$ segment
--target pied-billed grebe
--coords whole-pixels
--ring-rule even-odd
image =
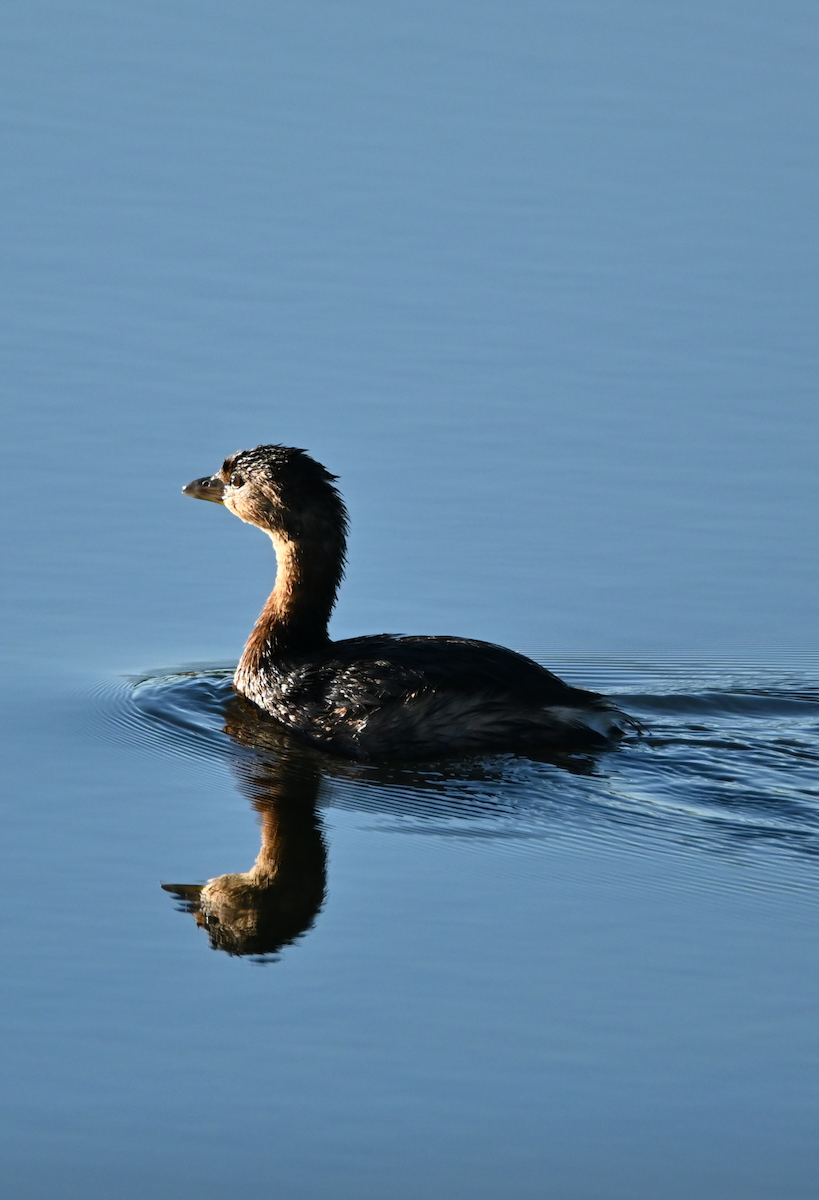
[[[570,686],[532,660],[501,646],[465,638],[380,635],[332,641],[327,628],[344,568],[347,514],[331,474],[302,450],[266,444],[228,457],[217,474],[192,481],[183,490],[186,495],[222,504],[241,519],[269,533],[278,559],[275,586],[250,636],[234,677],[235,689],[289,729],[329,751],[359,758],[388,757],[411,758],[521,749],[581,749],[603,745],[633,723],[603,696]]]

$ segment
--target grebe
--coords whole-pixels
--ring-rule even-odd
[[[634,723],[601,695],[568,685],[533,660],[494,644],[457,637],[379,635],[331,641],[327,627],[345,565],[347,514],[333,475],[301,449],[264,445],[229,456],[218,473],[189,482],[183,494],[222,504],[242,520],[267,532],[273,541],[277,564],[275,586],[250,636],[234,676],[234,689],[291,731],[330,752],[358,758],[429,758],[486,751],[587,749],[604,746]]]

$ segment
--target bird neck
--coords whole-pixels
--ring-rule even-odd
[[[255,673],[265,664],[309,654],[323,647],[328,641],[328,624],[343,571],[345,545],[331,546],[325,541],[318,543],[286,539],[271,533],[277,560],[277,569],[275,585],[250,636],[237,671],[237,676]]]

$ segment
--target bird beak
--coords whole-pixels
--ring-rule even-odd
[[[189,911],[194,911],[198,908],[201,892],[204,885],[198,884],[173,884],[161,883],[160,885],[163,890],[170,893],[185,904]]]
[[[195,480],[186,485],[182,490],[185,495],[222,504],[225,490],[225,486],[218,474],[208,477],[203,477]]]

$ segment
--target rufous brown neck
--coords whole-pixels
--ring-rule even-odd
[[[328,640],[328,626],[343,568],[344,548],[332,547],[325,541],[317,544],[305,541],[288,540],[271,532],[277,562],[277,572],[275,585],[250,635],[237,671],[237,676],[248,673],[255,674],[265,664],[307,655],[320,649]]]

